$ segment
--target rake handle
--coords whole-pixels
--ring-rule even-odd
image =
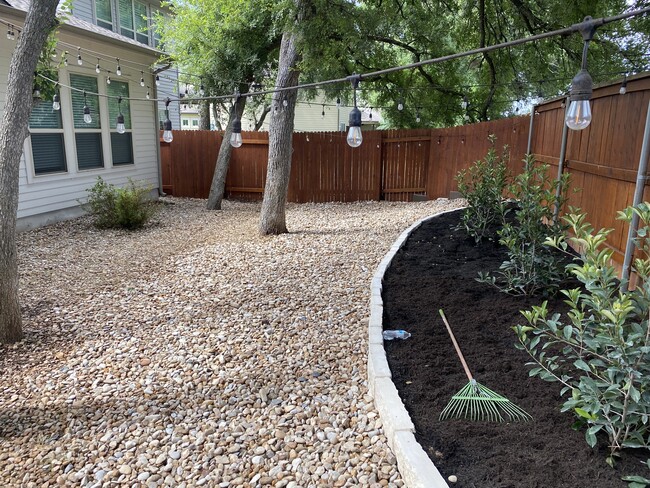
[[[469,380],[473,382],[473,377],[471,373],[463,355],[454,335],[444,313],[442,309],[440,309],[439,312],[445,325],[451,339],[453,343],[454,347],[461,362],[465,372]]]

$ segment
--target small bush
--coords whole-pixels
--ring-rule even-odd
[[[141,228],[155,212],[154,202],[148,197],[152,187],[137,184],[130,178],[127,187],[119,188],[105,182],[102,178],[98,177],[96,184],[88,190],[89,195],[86,203],[81,207],[92,215],[96,226],[100,228],[123,228],[131,230]]]
[[[494,225],[501,223],[505,211],[504,194],[508,179],[508,174],[506,162],[508,158],[507,146],[504,146],[503,153],[499,156],[494,148],[495,136],[491,135],[489,139],[493,146],[483,160],[476,161],[469,169],[460,171],[456,177],[459,192],[467,201],[467,207],[464,211],[461,220],[461,227],[465,229],[469,235],[473,237],[477,243],[489,236]]]
[[[508,260],[503,262],[496,274],[481,273],[478,280],[492,284],[504,292],[517,295],[532,295],[536,294],[553,295],[567,276],[564,263],[553,249],[543,243],[548,237],[555,238],[563,235],[564,227],[558,222],[553,222],[556,194],[559,188],[559,206],[564,205],[568,178],[566,174],[558,181],[550,178],[547,164],[535,165],[534,157],[528,155],[525,160],[525,171],[515,178],[510,190],[516,201],[514,221],[505,223],[498,233],[500,243],[508,248]]]
[[[585,216],[573,212],[565,218],[575,237],[570,239],[581,251],[580,260],[569,265],[570,272],[582,283],[584,288],[562,290],[570,307],[567,324],[561,322],[558,312],[549,317],[546,303],[523,313],[529,325],[515,327],[520,345],[534,360],[530,375],[549,381],[557,381],[563,384],[562,395],[570,397],[563,404],[562,411],[574,411],[581,425],[587,425],[586,442],[593,447],[597,442],[597,432],[606,432],[609,443],[610,455],[607,460],[612,466],[616,455],[623,448],[650,448],[650,329],[648,324],[650,301],[650,247],[648,243],[650,215],[650,204],[644,203],[637,208],[629,208],[619,214],[619,218],[629,222],[636,213],[644,224],[638,230],[636,244],[638,257],[633,265],[642,285],[631,291],[621,291],[615,268],[610,264],[613,251],[605,246],[606,237],[612,231],[602,229],[595,233],[590,225],[585,222]],[[547,240],[551,247],[567,252],[567,244],[563,236]]]

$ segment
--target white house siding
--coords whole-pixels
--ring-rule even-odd
[[[94,23],[93,0],[74,0],[72,3],[72,13],[74,16],[91,23]]]
[[[178,79],[178,75],[177,70],[172,68],[164,71],[159,74],[160,78],[160,83],[157,89],[157,97],[161,100],[158,105],[159,109],[159,116],[160,120],[165,120],[165,104],[164,99],[168,97],[172,99],[177,99],[179,94]],[[170,119],[172,123],[173,130],[180,130],[181,126],[181,121],[179,103],[175,101],[168,106]]]
[[[72,124],[70,90],[61,87],[61,105],[68,172],[35,176],[31,159],[31,141],[28,137],[25,142],[25,150],[20,164],[18,228],[23,229],[40,225],[79,214],[79,200],[84,200],[87,196],[86,190],[93,186],[99,176],[109,183],[122,186],[130,179],[144,182],[155,189],[159,189],[158,136],[155,112],[155,101],[131,101],[132,136],[134,164],[112,167],[110,147],[110,136],[106,128],[109,122],[107,100],[100,97],[100,110],[102,118],[104,157],[104,168],[78,171]],[[131,98],[145,98],[147,89],[140,86],[140,66],[128,66],[128,61],[147,64],[154,62],[154,57],[106,42],[80,37],[65,31],[64,26],[58,35],[61,41],[120,58],[122,62],[123,75],[119,78],[112,76],[115,81],[129,82],[129,94]],[[7,74],[11,55],[16,43],[0,35],[0,111],[4,110]],[[97,77],[100,94],[106,92],[106,74],[95,75],[94,65],[87,63],[80,67],[71,62],[69,66],[58,73],[61,84],[69,85],[69,73],[76,73]],[[151,87],[154,82],[154,77],[145,73],[145,83]],[[16,18],[17,25],[22,25],[22,20]],[[45,100],[41,103],[52,103]]]

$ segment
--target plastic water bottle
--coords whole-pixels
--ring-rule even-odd
[[[383,340],[403,339],[407,339],[412,336],[411,335],[410,333],[404,330],[387,330],[383,331]]]

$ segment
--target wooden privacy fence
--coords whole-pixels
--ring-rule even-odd
[[[650,101],[650,74],[628,78],[627,94],[619,95],[620,82],[595,89],[592,98],[592,121],[589,127],[581,131],[568,131],[564,171],[570,173],[571,180],[568,203],[564,211],[570,206],[578,207],[587,214],[587,220],[596,228],[614,228],[613,232],[608,236],[608,244],[615,252],[614,261],[622,262],[628,234],[628,224],[615,219],[617,211],[632,205],[636,182],[648,105]],[[539,106],[534,121],[532,144],[532,152],[538,160],[549,163],[554,176],[557,172],[561,145],[564,114],[561,98]],[[646,177],[643,200],[649,200],[648,181]]]
[[[510,165],[514,172],[519,172],[526,147],[529,118],[518,117],[447,129],[424,129],[377,131],[364,131],[362,145],[358,148],[351,148],[347,145],[345,132],[297,133],[293,135],[292,167],[288,195],[290,202],[314,202],[374,200],[410,201],[414,194],[426,194],[428,198],[446,197],[457,188],[454,178],[457,172],[485,155],[490,146],[488,135],[495,134],[499,148],[505,144],[510,146]],[[163,191],[176,196],[207,198],[222,136],[221,133],[206,131],[175,131],[173,143],[161,143]],[[229,198],[246,199],[261,199],[265,183],[268,154],[268,132],[243,132],[244,146],[233,150],[226,185],[226,193]]]

